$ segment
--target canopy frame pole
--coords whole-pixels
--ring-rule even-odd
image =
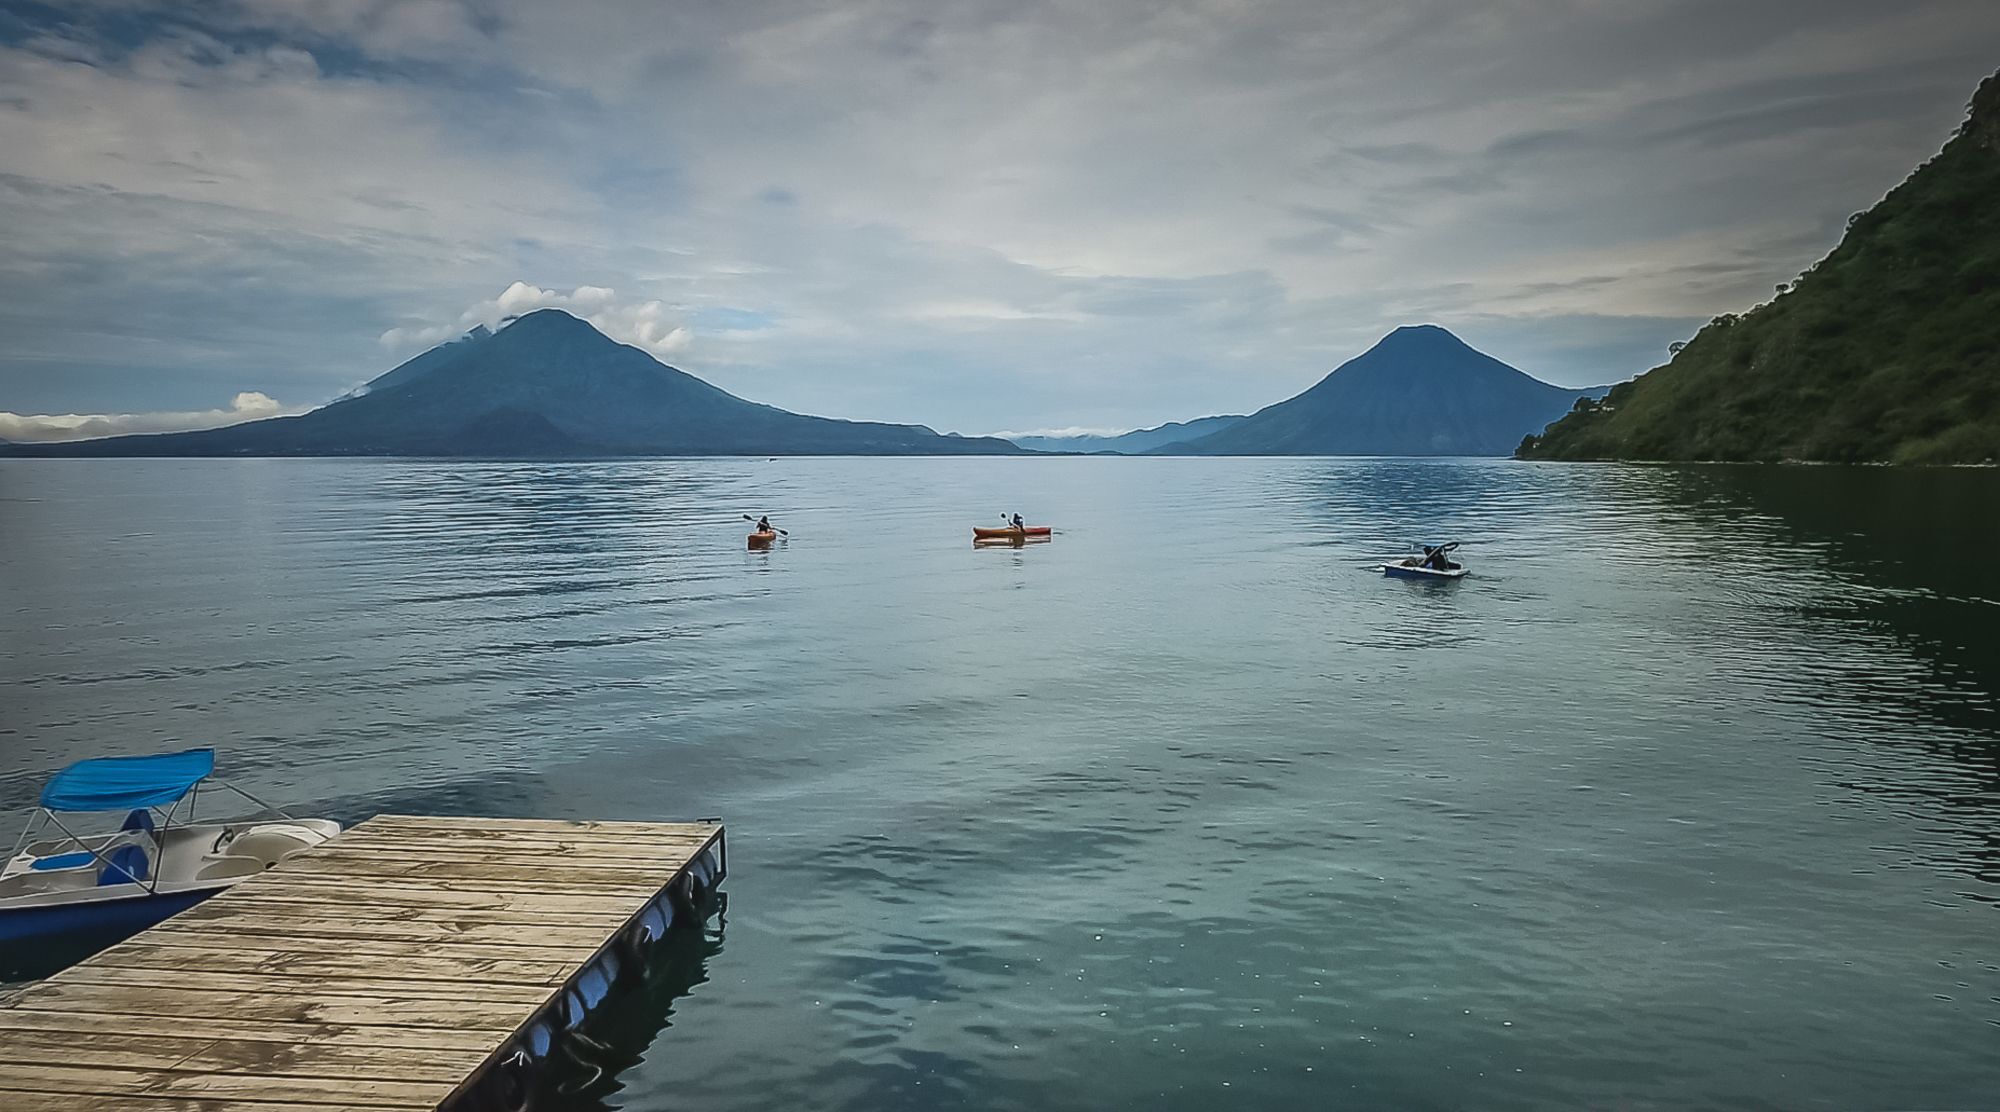
[[[53,823],[74,843],[87,852],[105,868],[116,868],[99,849],[90,845],[64,825],[54,812],[45,808],[44,812]],[[138,882],[149,894],[156,894],[159,868],[149,868],[147,880]]]
[[[31,811],[29,818],[10,855],[10,859],[20,855],[29,843],[29,838],[36,828],[38,820],[41,816],[47,813],[45,809],[38,806]]]
[[[296,821],[294,816],[283,810],[255,796],[232,783],[225,781],[217,781],[218,786],[230,791],[271,813],[283,819]]]
[[[160,861],[164,862],[167,835],[173,825],[174,817],[183,799],[175,799],[167,808],[160,825],[152,834],[158,850]],[[148,891],[156,889],[161,868],[156,867],[150,871],[152,884]],[[183,824],[191,823],[193,816],[191,804],[190,811]],[[191,792],[198,791],[200,780],[192,786]]]

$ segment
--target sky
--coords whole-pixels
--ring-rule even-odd
[[[1434,322],[1534,376],[1572,387],[1629,379],[1715,314],[1748,309],[1832,248],[1848,215],[1875,202],[1948,139],[1979,79],[2000,67],[2000,4],[1989,0],[990,0],[519,2],[515,0],[0,0],[0,439],[198,427],[318,406],[443,339],[527,309],[556,305],[735,393],[797,411],[967,431],[1117,430],[1263,406],[1298,392],[1399,324]]]

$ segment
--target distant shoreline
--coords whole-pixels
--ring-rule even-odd
[[[40,446],[15,444],[0,450],[0,462],[19,460],[368,460],[416,462],[519,463],[591,463],[650,460],[839,460],[862,459],[992,460],[1057,459],[1204,460],[1471,460],[1566,466],[1701,467],[1777,467],[1872,468],[1902,470],[2000,470],[2000,462],[1910,463],[1792,459],[1757,461],[1735,460],[1607,459],[1558,460],[1525,459],[1509,456],[1421,455],[1327,455],[1307,454],[1249,455],[1023,451],[1018,453],[818,453],[814,454],[754,453],[700,454],[403,455],[383,453],[155,454],[40,451],[21,452],[16,449]],[[85,445],[92,441],[65,442]]]

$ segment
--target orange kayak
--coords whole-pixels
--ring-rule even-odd
[[[974,539],[1015,539],[1023,537],[1046,537],[1052,535],[1052,526],[1028,526],[1023,529],[1008,527],[993,528],[987,527],[973,527]]]
[[[747,542],[748,548],[753,550],[758,549],[769,548],[777,537],[777,533],[772,531],[748,533]]]

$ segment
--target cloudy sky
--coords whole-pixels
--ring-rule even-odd
[[[2000,5],[1990,0],[991,0],[517,2],[513,0],[68,0],[0,3],[0,415],[0,429],[187,427],[319,404],[464,327],[537,305],[561,305],[738,394],[797,410],[969,431],[1128,427],[1264,405],[1299,390],[1397,324],[1434,321],[1534,375],[1570,386],[1622,379],[1649,367],[1707,316],[1752,305],[1833,246],[1847,214],[1870,204],[1947,139],[1979,78],[2000,66]]]

